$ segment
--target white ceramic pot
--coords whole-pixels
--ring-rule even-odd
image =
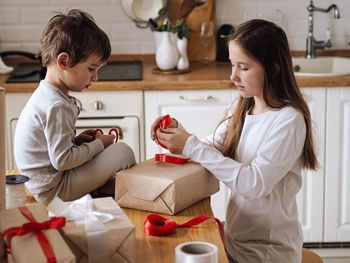
[[[185,38],[181,39],[177,39],[177,46],[180,58],[179,59],[177,65],[177,69],[180,70],[186,69],[189,67],[189,63],[187,53],[187,39]]]
[[[157,47],[156,54],[156,63],[159,69],[164,70],[171,70],[176,68],[179,56],[177,47],[173,41],[170,32],[159,32],[157,33],[161,33],[161,38],[160,42]]]

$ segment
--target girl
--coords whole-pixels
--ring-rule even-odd
[[[167,129],[159,129],[161,117],[155,120],[151,129],[151,138],[167,146],[172,153],[185,155],[203,166],[232,190],[227,209],[225,231],[227,252],[230,262],[301,262],[302,244],[302,233],[298,217],[296,202],[296,195],[302,184],[301,173],[302,168],[316,169],[318,164],[314,150],[310,112],[297,85],[294,75],[290,52],[286,35],[281,28],[270,22],[262,20],[251,20],[241,25],[228,39],[229,55],[232,66],[232,73],[230,78],[241,94],[232,106],[227,118],[220,123],[214,134],[202,140],[178,127],[178,123],[174,118]]]

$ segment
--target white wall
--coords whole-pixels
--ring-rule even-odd
[[[92,14],[99,26],[109,35],[112,46],[112,53],[116,54],[139,53],[155,53],[153,34],[150,29],[139,29],[134,24],[123,12],[119,0],[0,0],[0,50],[22,50],[38,52],[39,48],[39,40],[43,29],[49,18],[53,16],[53,11],[65,12],[68,8],[79,8]],[[307,31],[307,10],[308,0],[216,0],[216,8],[217,26],[226,23],[236,25],[250,18],[260,18],[271,19],[276,9],[280,9],[283,15],[283,26],[286,30],[290,41],[291,49],[296,50],[304,50]],[[350,48],[348,44],[350,40],[350,0],[314,0],[314,6],[325,8],[334,3],[338,5],[341,17],[340,21],[332,18],[333,13],[315,13],[315,24],[314,28],[316,39],[321,40],[325,38],[326,27],[330,27],[332,31],[333,48],[338,49]]]

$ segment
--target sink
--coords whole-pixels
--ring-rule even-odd
[[[307,59],[304,57],[293,57],[292,60],[294,68],[295,76],[317,77],[336,76],[345,75],[350,74],[350,58],[340,57],[334,57],[320,56],[313,59]]]

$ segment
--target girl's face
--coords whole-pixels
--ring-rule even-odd
[[[232,66],[232,73],[230,78],[236,86],[239,91],[241,96],[245,98],[249,98],[254,97],[263,100],[264,73],[265,73],[264,69],[261,63],[255,59],[247,55],[245,51],[233,40],[231,40],[228,45],[229,53],[229,58],[231,62]]]
[[[93,54],[88,57],[86,61],[78,63],[72,67],[67,68],[64,74],[64,81],[66,86],[68,90],[72,91],[79,92],[85,89],[89,88],[93,81],[97,81],[98,77],[97,76],[97,71],[103,64],[101,61],[101,57],[95,54]]]

